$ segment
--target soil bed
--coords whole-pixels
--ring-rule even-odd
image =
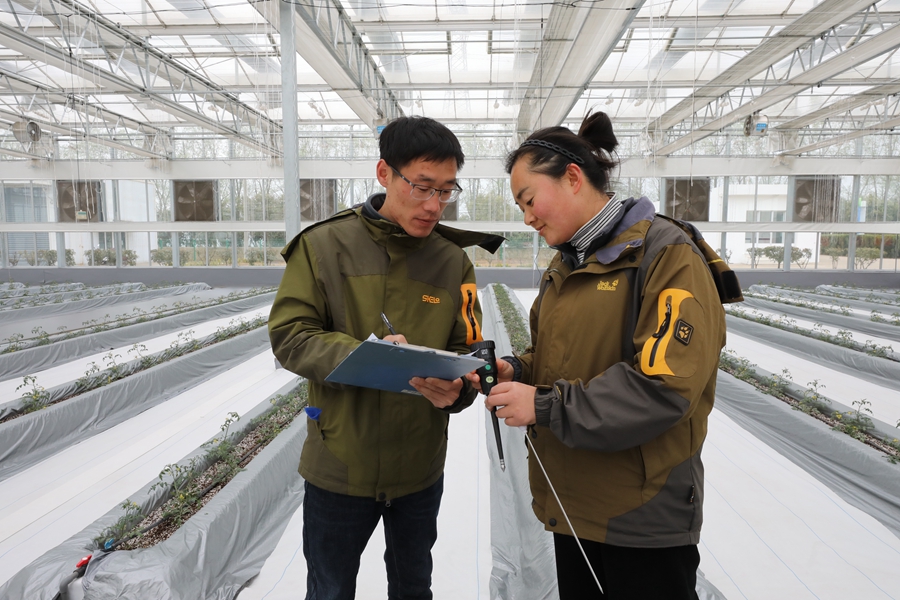
[[[171,492],[171,497],[139,522],[121,540],[111,543],[114,550],[132,550],[151,547],[169,538],[192,516],[198,512],[235,476],[302,412],[307,403],[307,387],[304,382],[293,394],[273,398],[274,409],[260,416],[251,425],[252,429],[237,443],[232,445],[227,430],[228,422],[223,428],[224,434],[207,445],[210,454],[224,455],[204,470],[192,476],[190,482],[183,486],[179,492]],[[95,540],[101,545],[110,543],[109,532],[105,532]]]
[[[847,422],[847,419],[830,416],[817,408],[801,401],[780,391],[777,386],[770,386],[762,383],[752,375],[748,376],[746,372],[730,364],[726,360],[721,360],[719,368],[735,377],[752,385],[759,390],[790,405],[795,409],[821,421],[830,426],[833,430],[842,432],[859,441],[885,454],[890,462],[895,463],[900,462],[900,445],[894,446],[854,425]]]
[[[267,322],[267,317],[258,317],[249,321],[242,321],[221,330],[200,340],[188,339],[184,343],[151,355],[141,357],[132,362],[132,368],[122,368],[130,363],[119,364],[105,370],[99,371],[92,375],[88,373],[77,381],[75,390],[58,398],[50,400],[42,400],[42,395],[49,395],[44,388],[37,386],[30,392],[26,392],[22,397],[31,396],[36,400],[33,407],[25,407],[17,412],[9,414],[0,419],[0,424],[4,423],[70,399],[74,397],[164,363],[169,360],[183,356],[264,326]]]

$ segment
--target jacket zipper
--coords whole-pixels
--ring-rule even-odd
[[[660,326],[658,331],[651,336],[656,339],[656,341],[652,348],[649,360],[649,366],[653,367],[657,351],[663,337],[667,332],[669,328],[672,311],[671,296],[668,296],[666,300],[666,311],[664,319]]]
[[[473,333],[473,336],[476,340],[480,337],[478,329],[477,322],[474,315],[474,304],[473,295],[471,291],[467,291],[468,302],[466,307],[467,317],[469,319],[471,328]]]

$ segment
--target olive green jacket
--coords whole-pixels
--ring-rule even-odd
[[[632,200],[599,248],[594,246],[581,266],[563,251],[555,257],[541,279],[539,295],[531,311],[532,348],[518,359],[522,382],[540,386],[535,396],[536,424],[528,431],[579,537],[613,545],[637,547],[669,547],[698,543],[702,519],[703,471],[699,453],[707,431],[707,418],[713,406],[719,353],[725,342],[724,312],[706,262],[684,231],[660,218],[655,221],[653,241],[646,247],[645,238],[656,213],[648,199]],[[530,457],[530,475],[534,512],[550,531],[570,535],[569,528],[541,470]],[[646,257],[649,265],[640,296],[634,296],[635,273]],[[636,311],[633,300],[641,299]]]
[[[409,343],[463,353],[468,352],[468,345],[481,338],[479,304],[477,300],[474,267],[461,247],[481,243],[496,251],[503,238],[452,229],[439,224],[427,238],[410,237],[396,224],[380,218],[375,210],[383,201],[383,194],[371,197],[366,205],[342,212],[303,231],[282,250],[287,265],[268,320],[273,353],[285,368],[309,379],[309,406],[322,409],[317,421],[309,419],[309,432],[301,456],[299,473],[313,485],[337,493],[388,500],[423,490],[438,480],[444,470],[449,414],[471,405],[477,393],[467,383],[457,403],[447,410],[436,409],[425,397],[325,383],[326,376],[372,332],[380,339],[389,333],[379,314],[385,313],[398,333],[405,335]]]

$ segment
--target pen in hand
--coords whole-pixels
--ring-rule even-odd
[[[382,311],[381,316],[381,317],[383,321],[392,335],[398,335],[396,331],[394,329],[391,323],[386,315]],[[395,344],[398,342],[394,342]]]

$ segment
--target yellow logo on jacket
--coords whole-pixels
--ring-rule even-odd
[[[439,297],[432,296],[428,295],[423,295],[421,300],[425,303],[436,304],[440,304],[441,301]]]
[[[597,291],[616,291],[619,282],[618,278],[612,282],[602,281],[597,284]]]

